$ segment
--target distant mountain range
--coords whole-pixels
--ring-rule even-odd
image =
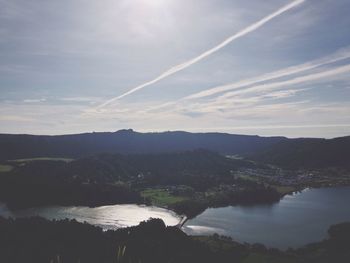
[[[204,149],[227,155],[240,155],[256,161],[292,168],[320,168],[337,166],[350,168],[350,136],[331,139],[316,139],[312,138],[290,139],[283,137],[266,137],[243,135],[236,135],[224,133],[192,133],[180,131],[156,133],[141,133],[130,130],[122,130],[115,132],[89,133],[69,135],[52,136],[22,135],[0,134],[0,161],[24,158],[47,157],[55,157],[78,158],[104,153],[134,154],[183,152],[199,149]]]
[[[0,160],[6,160],[22,158],[47,157],[61,157],[78,158],[103,153],[118,153],[123,154],[146,153],[160,153],[189,151],[199,149],[205,149],[217,152],[223,154],[246,154],[256,152],[267,148],[272,145],[288,139],[281,137],[265,137],[241,135],[236,135],[221,133],[192,133],[180,131],[156,133],[141,133],[130,130],[121,130],[113,133],[108,132],[98,133],[89,133],[69,135],[53,136],[20,135],[0,134]]]

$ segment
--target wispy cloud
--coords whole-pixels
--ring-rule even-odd
[[[279,129],[290,128],[294,129],[307,128],[323,128],[342,127],[350,127],[350,124],[314,124],[310,125],[304,124],[306,125],[259,125],[253,126],[255,125],[245,126],[238,126],[234,127],[235,130],[264,129]],[[214,127],[216,128],[210,127],[206,127],[208,128],[203,128],[203,130],[213,130],[217,129],[224,130],[232,130],[232,127]]]
[[[23,102],[26,103],[39,103],[44,102],[47,100],[45,98],[42,98],[38,99],[24,99]]]
[[[32,122],[37,121],[33,118],[30,118],[21,116],[13,115],[3,115],[1,116],[0,117],[0,121],[4,121],[19,122]]]
[[[198,56],[187,61],[181,64],[175,66],[166,71],[154,79],[138,86],[126,92],[121,95],[111,99],[100,105],[96,108],[98,109],[102,108],[120,99],[125,97],[146,87],[156,83],[176,73],[185,69],[209,56],[223,48],[232,42],[258,29],[273,19],[304,2],[306,0],[296,0],[291,3],[286,5],[269,15],[249,26],[236,33],[225,40],[218,45],[206,51]]]
[[[161,122],[168,120],[195,123],[214,118],[218,122],[226,120],[234,120],[239,123],[242,122],[255,120],[256,123],[261,123],[262,119],[269,120],[276,119],[275,123],[279,121],[283,124],[284,119],[280,116],[289,116],[293,112],[293,120],[299,120],[302,122],[309,111],[316,106],[309,98],[304,96],[291,100],[290,97],[296,96],[298,93],[318,87],[309,87],[310,83],[322,83],[334,77],[338,79],[337,75],[350,72],[350,65],[342,65],[331,68],[327,67],[315,72],[285,80],[253,85],[237,90],[227,92],[215,98],[193,99],[190,103],[184,100],[161,110],[149,110],[150,103],[146,103],[142,105],[135,103],[122,104],[122,107],[114,107],[104,111],[103,117],[109,119],[116,119],[120,120],[124,118],[128,121],[141,122],[147,119],[153,121],[158,120]],[[94,112],[86,112],[85,117],[92,118],[101,118],[101,115]],[[329,112],[333,112],[340,109],[338,105],[333,105],[328,108]],[[317,108],[311,112],[323,112],[328,107],[322,107],[322,109]],[[343,106],[341,116],[348,112],[348,106]],[[339,121],[347,121],[338,117]],[[318,116],[315,121],[320,119]]]
[[[350,57],[350,47],[346,47],[346,48],[339,50],[332,54],[324,57],[301,64],[285,68],[272,72],[268,73],[255,77],[219,86],[212,88],[184,97],[178,100],[165,103],[158,106],[153,107],[149,110],[157,110],[165,107],[169,107],[174,105],[183,101],[191,100],[200,99],[212,96],[218,94],[251,86],[257,84],[270,81],[280,78],[294,76],[292,75],[303,73],[317,68],[344,60],[349,59]],[[318,75],[319,78],[323,75]]]
[[[255,92],[268,91],[283,87],[301,84],[326,78],[345,73],[350,72],[350,65],[343,65],[345,66],[340,66],[329,70],[325,70],[320,72],[298,77],[284,81],[275,82],[271,83],[257,85],[246,88],[245,89],[228,92],[218,98],[219,100],[222,98],[228,99],[227,98],[233,97],[238,94],[250,93]]]
[[[251,118],[266,116],[282,115],[282,109],[286,114],[291,110],[294,112],[300,108],[305,108],[300,105],[309,104],[310,100],[304,99],[301,101],[296,100],[292,102],[273,103],[263,101],[270,100],[279,100],[288,98],[309,89],[310,88],[302,88],[305,85],[314,82],[323,81],[334,76],[350,72],[350,65],[344,65],[329,69],[319,72],[293,78],[288,80],[256,85],[251,86],[243,89],[227,92],[220,96],[205,100],[194,100],[189,103],[186,101],[181,101],[173,105],[166,107],[144,111],[145,113],[162,114],[166,112],[171,112],[181,114],[192,117],[196,117],[210,114],[226,116],[226,118]],[[298,85],[302,87],[294,87]]]
[[[289,11],[269,20],[283,6],[297,1],[293,0],[249,1],[240,0],[232,1],[228,0],[216,1],[207,0],[163,1],[162,8],[150,8],[148,1],[106,0],[102,4],[91,0],[83,6],[76,1],[63,0],[58,2],[34,0],[0,0],[0,91],[0,132],[15,133],[60,134],[94,131],[113,131],[129,127],[139,131],[189,130],[202,132],[207,130],[246,134],[327,137],[350,135],[350,71],[338,71],[339,67],[350,64],[350,36],[347,32],[350,25],[350,19],[344,11],[350,9],[350,1],[305,1]],[[100,108],[95,108],[145,82],[139,91]],[[223,42],[232,35],[234,39],[229,43]]]
[[[103,99],[99,97],[66,97],[58,99],[63,102],[70,103],[80,103],[94,105],[100,103],[104,100]]]
[[[293,75],[298,73],[302,73],[316,68],[344,60],[350,58],[350,50],[347,46],[347,48],[339,51],[331,55],[322,58],[298,65],[286,68],[256,77],[216,87],[185,97],[184,99],[196,99],[210,96],[232,90],[241,88],[258,83],[272,80]]]

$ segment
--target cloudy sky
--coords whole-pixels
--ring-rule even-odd
[[[249,0],[62,0],[58,1],[36,0],[0,0],[0,133],[60,134],[97,131],[113,131],[125,128],[132,128],[138,131],[154,131],[181,130],[207,132],[214,131],[244,134],[281,135],[292,137],[332,137],[350,135],[350,0]]]

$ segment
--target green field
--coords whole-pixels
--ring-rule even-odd
[[[5,172],[10,172],[13,168],[14,167],[10,165],[6,165],[0,164],[0,173]]]
[[[65,158],[59,158],[43,157],[37,157],[39,158],[35,158],[19,159],[9,160],[9,162],[22,163],[24,163],[36,161],[59,161],[70,162],[74,160],[75,159]]]
[[[296,191],[297,189],[295,187],[289,186],[281,186],[271,185],[271,187],[272,187],[278,192],[281,194],[288,194]]]
[[[188,199],[185,197],[171,195],[167,190],[163,189],[148,189],[141,192],[141,196],[151,201],[153,205],[162,206],[166,206],[174,204]]]

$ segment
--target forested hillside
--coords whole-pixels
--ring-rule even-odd
[[[350,136],[331,139],[304,139],[285,140],[271,146],[266,149],[253,154],[248,155],[248,158],[250,158],[260,162],[273,164],[287,168],[298,169],[319,169],[333,167],[350,168]]]
[[[258,151],[278,142],[285,140],[287,138],[279,137],[265,137],[241,135],[236,135],[221,133],[191,133],[179,131],[174,132],[152,133],[141,133],[130,130],[121,130],[113,133],[90,133],[70,135],[52,136],[16,135],[0,134],[0,160],[6,160],[23,158],[46,157],[62,157],[77,158],[102,153],[118,153],[122,154],[139,153],[154,153],[177,152],[199,149],[205,149],[225,154],[240,154]]]

